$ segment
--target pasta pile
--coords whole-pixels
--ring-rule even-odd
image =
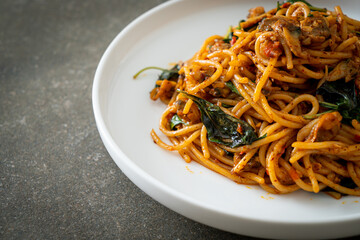
[[[338,199],[343,195],[360,195],[360,102],[358,93],[360,84],[360,45],[359,38],[360,22],[345,15],[338,5],[332,11],[322,8],[317,8],[304,1],[288,1],[267,12],[261,7],[251,8],[247,19],[240,21],[239,25],[230,27],[226,36],[215,35],[207,38],[197,53],[188,61],[179,63],[171,69],[163,71],[150,95],[153,100],[159,99],[168,106],[160,118],[160,131],[167,136],[172,144],[166,144],[152,129],[151,136],[157,145],[169,151],[177,151],[186,162],[195,161],[212,170],[240,184],[258,185],[270,193],[279,194],[291,193],[300,189],[310,192],[325,192]]]

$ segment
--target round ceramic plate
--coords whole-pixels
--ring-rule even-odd
[[[147,71],[134,80],[133,75],[141,69],[148,66],[169,67],[171,63],[189,59],[196,52],[207,37],[215,34],[224,35],[230,25],[236,25],[240,19],[246,18],[249,8],[261,5],[267,10],[276,7],[276,1],[268,1],[224,0],[220,1],[192,0],[184,1],[170,1],[155,8],[142,15],[125,28],[112,42],[102,57],[96,72],[93,88],[93,105],[97,126],[105,146],[116,163],[127,176],[139,187],[153,198],[169,208],[193,220],[224,230],[244,235],[266,238],[300,239],[313,238],[335,238],[360,234],[360,199],[349,196],[336,200],[324,194],[313,194],[299,191],[288,195],[272,195],[255,186],[239,185],[195,163],[185,163],[177,153],[165,151],[152,142],[150,135],[151,128],[158,132],[158,125],[160,116],[165,107],[160,101],[153,102],[148,96],[160,72],[153,70]],[[360,1],[341,1],[343,12],[351,17],[359,19]],[[333,9],[337,1],[310,1],[315,6],[324,6]]]

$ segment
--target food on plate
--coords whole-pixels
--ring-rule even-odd
[[[167,136],[169,141],[160,138],[153,129],[150,134],[156,144],[169,151],[177,151],[186,162],[195,161],[216,172],[240,184],[258,185],[268,192],[276,194],[290,193],[301,189],[310,192],[325,192],[338,199],[343,195],[360,195],[360,70],[360,22],[345,15],[340,6],[335,6],[333,11],[313,6],[307,2],[292,0],[277,4],[275,8],[267,11],[262,7],[250,8],[248,17],[235,26],[231,26],[225,36],[215,35],[206,39],[201,47],[192,58],[184,62],[180,62],[169,69],[159,68],[162,72],[149,96],[154,100],[159,99],[168,106],[160,118],[160,131]],[[157,67],[147,67],[133,77],[137,77],[142,71]]]

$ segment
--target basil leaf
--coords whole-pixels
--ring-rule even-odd
[[[230,108],[235,107],[233,105],[229,105],[229,104],[222,103],[221,106],[225,108]]]
[[[303,115],[303,118],[307,120],[312,120],[321,116],[325,114],[333,112],[333,110],[328,110],[330,111],[326,111],[321,113],[310,115]]]
[[[360,101],[359,97],[356,92],[355,81],[353,80],[347,83],[343,80],[337,80],[339,81],[326,82],[317,90],[317,94],[322,95],[324,102],[320,102],[320,105],[326,108],[335,110],[339,112],[342,116],[345,123],[349,122],[353,119],[360,121]]]
[[[225,145],[233,148],[244,145],[249,145],[253,142],[259,139],[253,129],[249,124],[244,121],[227,114],[219,107],[205,100],[195,96],[186,93],[181,91],[185,96],[194,101],[197,105],[201,113],[201,119],[207,130],[208,136],[209,141]]]
[[[178,72],[180,69],[179,65],[176,64],[174,67],[169,70],[168,69],[164,69],[162,73],[160,74],[158,79],[161,80],[168,79],[166,80],[171,80],[176,79],[176,81],[179,76]]]
[[[185,122],[176,114],[171,118],[170,123],[170,127],[172,131],[175,127],[176,126],[180,124],[185,124]]]
[[[242,96],[239,92],[235,86],[231,81],[227,81],[226,83],[225,81],[225,85],[229,88],[230,88],[231,91],[239,95],[240,96]]]
[[[177,63],[173,68],[169,69],[159,68],[161,67],[152,66],[146,67],[137,72],[133,77],[134,79],[138,77],[141,73],[147,70],[153,69],[162,71],[163,72],[159,75],[158,80],[164,80],[164,79],[176,81],[179,76],[178,72],[180,69],[180,67]]]

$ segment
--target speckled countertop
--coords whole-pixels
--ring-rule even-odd
[[[88,0],[84,1],[70,0],[0,0],[0,239],[253,239],[218,230],[192,221],[166,208],[153,200],[132,183],[115,164],[103,146],[96,127],[92,111],[91,96],[93,77],[98,63],[107,46],[118,33],[135,18],[163,1],[159,0],[136,1],[114,0]]]

